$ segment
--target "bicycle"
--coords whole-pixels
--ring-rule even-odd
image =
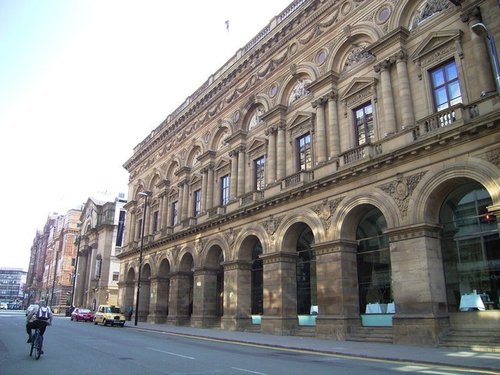
[[[38,361],[40,357],[43,352],[42,350],[43,342],[43,337],[40,332],[40,331],[37,327],[32,337],[32,339],[30,353],[30,357],[32,356],[34,349],[35,351],[35,357]]]

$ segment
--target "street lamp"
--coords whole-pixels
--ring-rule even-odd
[[[498,59],[497,51],[495,41],[492,35],[484,24],[479,22],[471,26],[472,31],[478,35],[482,37],[487,39],[488,43],[488,51],[490,59],[495,76],[495,83],[497,94],[500,94],[500,63]],[[488,93],[481,93],[481,96],[483,96]]]
[[[143,196],[145,200],[144,201],[143,216],[141,232],[141,240],[139,258],[139,266],[137,284],[136,302],[135,313],[135,327],[138,323],[138,316],[139,302],[140,292],[141,272],[142,266],[143,248],[144,236],[144,232],[146,217],[146,212],[148,196],[147,192],[139,192],[138,195]]]

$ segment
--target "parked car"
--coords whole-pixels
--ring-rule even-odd
[[[8,304],[5,302],[0,302],[0,309],[8,309]]]
[[[71,316],[70,320],[73,321],[73,320],[78,321],[92,322],[95,314],[90,309],[82,308],[75,308],[71,314]]]
[[[111,326],[116,325],[120,325],[122,328],[125,324],[126,319],[122,312],[121,312],[119,307],[111,305],[100,305],[95,313],[94,320],[94,324],[102,323],[104,325],[110,324]]]

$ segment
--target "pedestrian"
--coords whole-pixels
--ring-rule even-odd
[[[131,321],[133,312],[133,310],[132,306],[129,306],[128,309],[128,321]]]

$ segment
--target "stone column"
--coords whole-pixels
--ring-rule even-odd
[[[470,30],[472,53],[473,61],[471,65],[476,72],[474,76],[477,80],[477,84],[478,92],[474,93],[475,98],[479,98],[482,90],[483,91],[487,92],[496,90],[494,78],[492,75],[492,69],[486,43],[488,42],[484,37],[474,32],[471,27],[481,21],[481,13],[479,7],[475,7],[464,12],[461,16],[462,21],[468,23]]]
[[[230,195],[230,199],[231,201],[235,199],[237,195],[237,190],[238,168],[238,156],[239,152],[238,150],[234,150],[229,153],[229,155],[231,158],[231,169],[230,186],[229,191]]]
[[[245,167],[245,149],[242,145],[239,149],[238,162],[237,186],[237,190],[236,197],[245,195],[245,172],[246,174]]]
[[[191,295],[191,281],[192,275],[188,272],[181,272],[171,273],[170,282],[169,305],[169,312],[167,322],[174,325],[183,325],[189,323],[190,318],[189,311],[189,307],[192,302],[190,299]]]
[[[381,82],[382,88],[382,92],[384,115],[383,122],[385,131],[383,137],[396,133],[396,121],[394,103],[390,71],[391,63],[390,59],[386,59],[374,67],[375,72],[380,73]]]
[[[298,326],[297,315],[296,271],[296,263],[297,253],[281,252],[262,255],[264,271],[264,314],[261,325],[261,332],[282,335],[290,335],[294,329]]]
[[[157,301],[158,293],[158,278],[153,278],[153,276],[150,280],[150,296],[148,312],[149,312],[147,316],[146,321],[149,323],[157,323],[157,307],[158,299]]]
[[[339,129],[338,106],[337,102],[338,98],[337,93],[331,92],[328,98],[328,115],[329,113],[328,122],[328,139],[329,153],[330,159],[337,158],[340,152],[340,133]]]
[[[315,245],[318,300],[318,307],[319,311],[316,322],[316,331],[318,336],[333,338],[337,340],[345,340],[353,326],[359,326],[359,309],[357,267],[357,243],[353,241],[338,240],[332,242]]]
[[[182,220],[184,220],[188,219],[189,215],[188,213],[189,203],[189,185],[187,180],[185,180],[183,186],[183,193],[182,212]]]
[[[203,268],[195,270],[194,275],[193,312],[191,319],[191,325],[195,327],[212,327],[218,323],[217,310],[216,306],[217,300],[217,269]]]
[[[402,122],[402,126],[406,127],[414,125],[415,121],[413,108],[410,88],[410,84],[407,66],[406,62],[407,60],[407,55],[405,51],[401,51],[396,54],[396,67],[398,76],[399,90],[399,95],[401,102]]]
[[[208,172],[206,168],[202,168],[202,190],[201,195],[202,193],[201,200],[201,210],[202,212],[206,212],[207,206],[207,186]]]
[[[182,181],[177,184],[179,191],[178,208],[177,212],[178,216],[178,223],[181,223],[184,218],[182,214],[183,212],[184,192],[184,181]]]
[[[446,288],[443,269],[443,261],[441,253],[440,226],[425,223],[410,226],[397,228],[386,231],[390,239],[390,247],[392,287],[395,305],[395,314],[393,318],[393,336],[395,344],[407,344],[427,346],[437,344],[439,337],[449,325],[449,316],[447,306]]]
[[[150,230],[151,225],[150,225],[152,213],[151,210],[151,205],[150,203],[147,207],[144,203],[143,206],[143,210],[146,210],[144,233],[144,237],[145,236],[151,235]]]
[[[279,180],[283,179],[286,175],[286,153],[285,155],[286,150],[285,145],[286,145],[285,136],[285,124],[281,122],[278,126],[277,141],[277,174],[276,178]]]
[[[207,189],[206,208],[208,210],[212,208],[213,208],[213,204],[214,186],[214,168],[211,164],[211,166],[207,167],[208,171]]]
[[[321,98],[312,102],[312,106],[316,109],[316,137],[315,141],[316,145],[316,164],[324,163],[327,159],[327,147],[326,130],[325,119],[324,104],[324,100],[325,99]]]
[[[232,261],[224,263],[224,314],[221,321],[221,328],[227,330],[243,330],[251,325],[251,271],[252,263],[248,261]]]
[[[268,136],[268,147],[266,164],[267,180],[267,184],[273,184],[276,180],[276,128],[272,127],[266,130],[265,135]]]

